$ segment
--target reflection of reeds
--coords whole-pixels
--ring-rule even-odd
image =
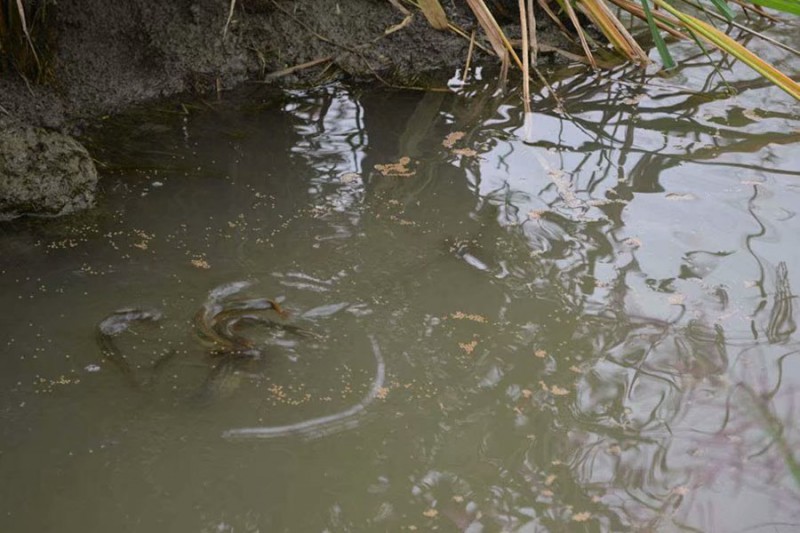
[[[788,340],[791,335],[796,329],[796,324],[793,318],[793,296],[789,282],[788,275],[788,270],[785,262],[781,262],[776,269],[776,284],[772,310],[771,310],[766,332],[769,342],[773,343],[784,342]]]
[[[759,395],[750,387],[740,384],[740,388],[748,393],[748,397],[756,408],[756,413],[762,426],[766,431],[770,440],[762,451],[750,456],[759,455],[774,446],[778,451],[796,484],[800,487],[800,466],[794,454],[793,448],[787,440],[785,423],[773,412],[772,395]]]

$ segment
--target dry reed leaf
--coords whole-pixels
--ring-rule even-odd
[[[394,7],[400,11],[403,15],[407,16],[411,14],[411,12],[401,4],[399,0],[389,0],[389,3]]]
[[[526,0],[518,0],[519,4],[520,19],[522,36],[522,48],[523,56],[522,61],[523,83],[523,106],[526,117],[531,113],[530,100],[530,75],[529,71],[530,65],[530,36],[528,28],[529,17],[527,13]]]
[[[236,0],[230,0],[229,6],[229,10],[225,24],[223,28],[223,39],[225,38],[230,24],[232,20],[234,13],[236,5]]]
[[[522,63],[512,48],[511,44],[487,6],[483,0],[466,0],[484,31],[496,55],[502,59],[509,55],[521,70],[522,68]]]
[[[470,67],[473,53],[475,44],[475,37],[476,33],[474,29],[473,29],[470,36],[470,44],[468,50],[467,58],[465,64],[461,82],[463,85],[466,81]]]
[[[549,6],[549,0],[537,0],[540,6],[561,31],[570,41],[574,42],[569,35],[571,35],[569,31],[556,14],[552,10]]]
[[[448,20],[444,10],[438,0],[418,0],[418,4],[424,15],[432,27],[438,30],[444,30],[448,29]]]
[[[617,17],[613,14],[603,0],[583,0],[578,6],[592,21],[601,31],[616,49],[628,58],[645,65],[648,61],[647,55],[624,27]]]
[[[310,68],[333,61],[334,57],[332,56],[325,57],[306,62],[300,64],[267,74],[265,76],[263,81],[270,81],[293,74],[299,71]]]
[[[597,64],[586,39],[583,29],[571,4],[571,0],[560,0],[560,4],[563,6],[569,17],[578,36],[587,59],[592,67],[596,69],[597,68]]]
[[[657,27],[678,39],[685,40],[689,37],[675,29],[672,25],[677,25],[677,21],[673,18],[666,16],[662,11],[653,10],[652,13]],[[608,0],[617,6],[643,21],[648,21],[645,12],[639,4],[625,0]]]
[[[409,13],[404,18],[401,22],[390,27],[385,30],[383,34],[385,37],[408,26],[413,20],[413,14]]]
[[[746,47],[728,35],[711,25],[697,18],[678,10],[663,0],[652,0],[655,4],[668,12],[674,17],[679,20],[682,26],[718,48],[731,55],[786,92],[796,100],[800,100],[800,84],[772,65],[757,56]]]
[[[583,522],[588,521],[591,517],[591,513],[589,512],[582,512],[574,515],[573,514],[572,520],[576,522]]]
[[[527,16],[528,18],[527,23],[529,34],[529,40],[532,65],[536,65],[539,49],[536,28],[536,20],[533,0],[527,0]]]

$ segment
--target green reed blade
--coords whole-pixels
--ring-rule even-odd
[[[667,47],[658,27],[657,27],[648,2],[647,0],[640,0],[644,10],[647,19],[647,23],[650,29],[655,44],[662,61],[664,68],[668,70],[673,68],[677,65]]]

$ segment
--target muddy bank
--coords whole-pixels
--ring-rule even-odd
[[[270,81],[283,84],[315,84],[338,79],[379,80],[400,85],[413,84],[421,78],[445,79],[465,62],[469,41],[452,32],[434,30],[419,11],[412,8],[413,17],[403,25],[406,16],[386,0],[237,0],[225,32],[231,0],[197,0],[108,2],[104,0],[62,0],[48,7],[47,24],[52,26],[52,57],[46,58],[52,72],[48,86],[28,84],[12,72],[0,74],[0,104],[8,113],[32,125],[79,130],[81,120],[119,111],[134,103],[185,92],[200,94],[222,93],[246,81],[268,80],[271,73],[318,60],[318,65]],[[444,2],[450,21],[469,32],[477,25],[465,3]],[[544,19],[538,35],[542,43],[554,43],[560,39]],[[475,60],[496,62],[478,49]]]
[[[145,0],[110,2],[103,0],[65,0],[47,4],[48,56],[43,58],[49,71],[48,84],[31,84],[10,70],[0,74],[0,114],[17,122],[79,136],[85,125],[103,115],[119,112],[131,104],[182,93],[224,98],[225,92],[245,82],[312,85],[337,80],[365,81],[401,85],[441,83],[465,62],[469,41],[453,32],[433,30],[420,11],[413,9],[411,18],[387,0],[237,0],[231,13],[229,0],[179,0],[168,2]],[[477,25],[465,3],[444,2],[450,21],[469,32]],[[541,42],[558,42],[558,36],[546,24],[539,31]],[[30,155],[48,161],[57,160],[44,149]],[[476,62],[496,60],[477,49]],[[6,146],[22,146],[26,141],[19,139]],[[314,66],[291,70],[312,61]],[[29,190],[23,195],[34,197],[37,190]],[[76,183],[85,181],[82,176],[75,175]]]

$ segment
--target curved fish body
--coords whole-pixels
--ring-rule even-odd
[[[230,302],[226,300],[252,284],[248,282],[242,281],[224,285],[211,291],[205,305],[195,314],[193,322],[195,330],[202,340],[214,346],[217,353],[239,353],[243,355],[257,355],[252,341],[241,336],[235,332],[235,326],[245,318],[253,318],[257,317],[256,313],[273,310],[282,318],[287,318],[287,314],[277,302],[265,298],[249,299]]]
[[[223,348],[230,345],[229,341],[217,333],[214,329],[214,318],[224,310],[223,301],[229,297],[240,292],[251,285],[251,282],[240,281],[223,285],[212,290],[209,294],[208,298],[205,303],[195,314],[193,320],[194,327],[196,332],[201,339],[213,345]]]
[[[331,415],[309,419],[298,423],[280,426],[268,426],[239,428],[227,430],[222,434],[223,438],[231,440],[254,439],[270,439],[294,436],[298,436],[307,439],[317,438],[356,427],[359,423],[360,419],[366,412],[367,407],[378,397],[385,381],[385,363],[376,339],[370,335],[370,340],[376,365],[376,372],[370,390],[361,401],[347,409]]]
[[[242,336],[236,332],[237,326],[244,322],[252,322],[278,325],[278,324],[262,318],[257,313],[264,311],[274,310],[282,318],[286,316],[284,311],[276,302],[266,299],[255,299],[233,302],[221,309],[211,317],[207,328],[212,330],[215,338],[222,339],[229,350],[246,354],[252,352],[254,347],[253,341]]]

